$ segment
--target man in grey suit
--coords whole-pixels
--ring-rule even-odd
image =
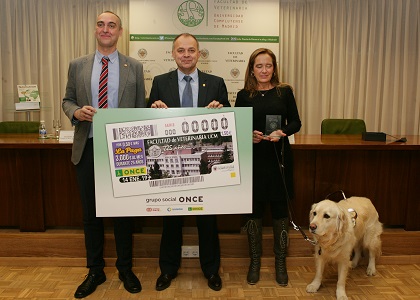
[[[93,117],[98,108],[124,108],[145,107],[145,93],[143,67],[141,63],[118,52],[116,47],[123,30],[120,18],[113,12],[107,11],[97,16],[95,35],[97,40],[97,49],[95,53],[78,58],[70,62],[65,96],[62,103],[63,110],[75,127],[71,161],[76,165],[76,171],[82,204],[87,262],[88,274],[83,282],[77,289],[74,295],[77,298],[83,298],[94,292],[98,286],[107,280],[103,270],[105,266],[103,255],[104,237],[104,227],[102,218],[96,217],[93,147],[93,134],[92,125]],[[140,281],[132,271],[132,218],[116,217],[114,221],[114,232],[117,254],[116,266],[119,272],[119,278],[124,284],[125,289],[131,293],[137,293],[141,291]]]
[[[200,54],[198,41],[192,34],[184,33],[179,35],[173,40],[172,55],[179,69],[174,71],[154,77],[148,107],[157,108],[180,107],[197,107],[220,108],[224,106],[230,107],[225,83],[222,78],[201,72],[196,66]],[[156,283],[156,290],[161,291],[169,287],[172,279],[176,277],[181,262],[182,230],[183,220],[181,216],[165,216],[163,220],[163,230],[161,240],[159,262],[161,273]],[[199,255],[201,268],[208,281],[208,286],[218,292],[222,287],[222,282],[218,273],[220,264],[220,251],[216,215],[198,215],[196,219],[199,236]]]

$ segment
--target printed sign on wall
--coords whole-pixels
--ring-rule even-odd
[[[246,68],[250,54],[257,48],[270,48],[278,57],[279,29],[279,0],[187,0],[156,0],[152,1],[142,0],[130,0],[130,55],[142,62],[144,66],[146,89],[148,98],[154,76],[174,70],[176,65],[172,57],[172,41],[178,34],[187,32],[195,35],[200,43],[200,58],[197,66],[201,71],[223,77],[226,83],[230,101],[233,106],[238,91],[243,88]]]

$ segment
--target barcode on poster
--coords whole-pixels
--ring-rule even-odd
[[[178,185],[195,183],[204,181],[204,176],[190,176],[186,177],[182,177],[163,179],[150,181],[149,184],[150,187],[155,187],[171,185]]]
[[[113,131],[113,136],[114,140],[129,139],[157,136],[157,125],[143,125],[141,126],[134,126],[126,127],[114,128]]]

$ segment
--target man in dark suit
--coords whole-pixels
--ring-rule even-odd
[[[200,54],[198,40],[192,34],[182,33],[173,40],[172,55],[178,67],[177,70],[157,76],[153,80],[148,106],[154,108],[183,107],[198,107],[219,108],[230,105],[228,98],[226,86],[222,78],[199,71],[196,66]],[[161,240],[159,262],[161,273],[156,283],[156,290],[160,291],[169,287],[172,279],[176,277],[181,261],[182,233],[183,218],[179,216],[168,216],[163,218],[163,230]],[[220,251],[216,215],[198,215],[196,219],[199,237],[199,253],[201,268],[208,281],[208,286],[218,292],[222,287],[222,282],[218,273],[220,264]]]
[[[76,165],[76,170],[82,204],[85,242],[89,272],[84,281],[77,289],[74,295],[77,298],[83,298],[94,292],[97,286],[105,282],[106,276],[103,270],[105,265],[103,257],[104,235],[104,227],[102,218],[96,217],[93,147],[93,136],[92,123],[94,114],[98,108],[124,108],[145,107],[145,90],[142,64],[137,61],[118,52],[116,47],[117,42],[123,31],[120,18],[112,12],[106,11],[97,17],[95,34],[97,41],[97,49],[95,53],[81,57],[70,62],[65,96],[62,103],[63,110],[75,127],[71,161]],[[132,218],[113,218],[117,257],[116,266],[119,272],[119,278],[124,284],[125,289],[131,293],[137,293],[141,291],[140,281],[132,271]]]

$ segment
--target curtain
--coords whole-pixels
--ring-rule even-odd
[[[365,120],[368,131],[381,131],[394,135],[420,135],[420,0],[280,0],[279,24],[260,23],[255,26],[279,26],[280,31],[279,58],[278,58],[282,81],[290,83],[294,89],[303,125],[300,133],[319,134],[321,121],[325,118],[360,118]],[[0,72],[2,80],[0,87],[0,103],[2,110],[0,121],[21,120],[27,118],[24,114],[14,112],[17,99],[17,84],[38,84],[41,100],[41,112],[31,114],[34,120],[44,119],[51,133],[53,119],[61,119],[64,129],[71,128],[70,121],[62,114],[61,102],[65,92],[68,64],[74,58],[93,52],[97,46],[94,36],[96,16],[104,10],[112,10],[120,16],[123,22],[124,32],[118,43],[118,50],[128,55],[128,32],[129,0],[0,0]],[[139,17],[148,12],[138,12]]]
[[[280,42],[279,61],[283,81],[290,83],[294,88],[303,125],[301,133],[319,134],[321,121],[325,118],[359,118],[365,120],[368,131],[381,131],[393,135],[420,134],[420,0],[280,0]]]
[[[124,30],[117,45],[120,52],[128,55],[128,6],[129,0],[112,0],[108,1],[90,0],[0,0],[0,22],[1,26],[0,37],[0,72],[2,80],[0,87],[0,103],[2,110],[0,121],[23,120],[27,118],[26,113],[15,113],[15,103],[18,99],[17,92],[17,84],[37,84],[40,92],[41,108],[39,112],[31,112],[31,120],[45,120],[48,131],[52,132],[53,120],[61,119],[63,129],[71,129],[71,124],[62,111],[61,104],[65,91],[69,62],[74,58],[94,52],[96,48],[96,41],[94,35],[97,15],[106,10],[111,10],[121,17]]]

